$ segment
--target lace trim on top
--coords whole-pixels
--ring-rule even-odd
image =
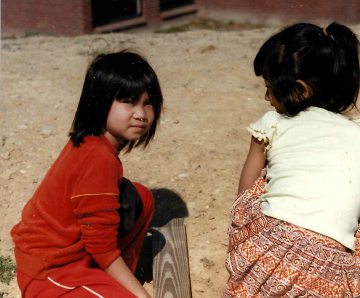
[[[260,142],[265,141],[263,142],[267,145],[266,146],[264,150],[264,154],[267,155],[267,153],[272,147],[272,143],[277,136],[277,126],[275,125],[271,125],[272,131],[268,133],[264,130],[256,128],[253,124],[251,124],[247,127],[247,131]]]

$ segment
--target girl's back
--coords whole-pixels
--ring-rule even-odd
[[[355,248],[354,234],[358,226],[357,220],[360,216],[360,166],[360,156],[359,152],[360,144],[360,129],[359,125],[343,116],[317,107],[310,107],[307,111],[303,111],[294,117],[286,117],[274,111],[266,113],[262,118],[249,126],[248,130],[259,140],[270,139],[266,148],[267,163],[267,175],[268,183],[265,188],[266,193],[261,196],[262,210],[266,215],[286,221],[331,237],[351,249]]]

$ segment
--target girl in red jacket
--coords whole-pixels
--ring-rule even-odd
[[[153,138],[158,124],[162,108],[163,99],[157,76],[149,64],[140,55],[124,51],[98,56],[91,64],[87,72],[81,96],[70,134],[70,139],[36,191],[23,209],[21,221],[12,229],[11,233],[15,246],[15,255],[18,268],[18,282],[23,297],[150,297],[135,277],[134,273],[146,230],[154,210],[154,202],[150,191],[140,184],[130,182],[123,177],[123,169],[118,156],[121,150],[129,153],[133,148],[141,146],[146,147]]]

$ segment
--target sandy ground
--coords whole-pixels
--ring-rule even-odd
[[[131,154],[120,156],[124,166],[124,175],[134,181],[139,181],[157,193],[168,193],[173,195],[157,197],[157,203],[170,210],[175,217],[187,214],[186,222],[193,297],[219,297],[228,275],[224,265],[228,241],[226,232],[229,224],[228,210],[235,197],[239,175],[247,153],[250,137],[246,131],[246,126],[271,108],[263,98],[265,90],[262,80],[253,76],[252,61],[263,41],[280,28],[265,28],[242,31],[224,32],[202,30],[171,34],[156,34],[149,32],[83,36],[72,38],[38,36],[26,38],[2,40],[1,64],[0,145],[0,199],[1,213],[0,240],[0,256],[12,256],[13,245],[9,233],[13,225],[19,221],[22,208],[33,193],[67,141],[67,136],[80,95],[85,70],[89,61],[89,52],[104,50],[134,49],[145,55],[157,73],[161,83],[165,99],[165,107],[160,126],[154,141],[146,150],[134,150]],[[5,297],[20,297],[15,278],[8,286],[0,283],[0,292],[6,292]],[[360,35],[360,26],[352,28]],[[145,286],[152,292],[151,283]]]

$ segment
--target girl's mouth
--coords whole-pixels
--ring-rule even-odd
[[[142,125],[141,124],[137,125],[133,125],[130,127],[136,128],[145,129],[146,127],[146,125]]]

